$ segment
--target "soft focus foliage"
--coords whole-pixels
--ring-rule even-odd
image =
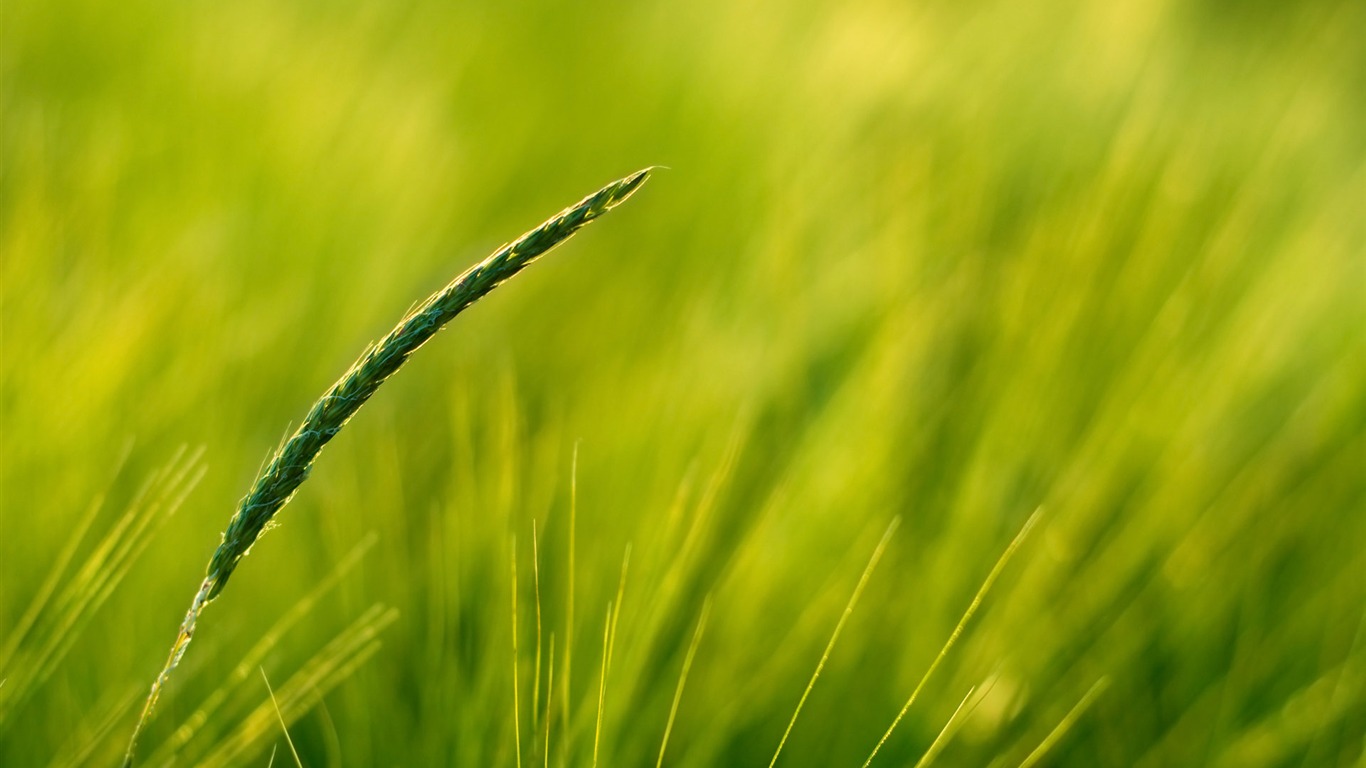
[[[1366,6],[1352,2],[722,2],[20,2],[0,10],[0,237],[3,329],[0,438],[0,765],[115,761],[228,517],[266,457],[324,389],[410,306],[493,249],[605,182],[652,163],[668,166],[628,205],[456,320],[354,418],[212,608],[142,742],[147,764],[284,760],[288,751],[260,671],[267,673],[305,765],[512,765],[542,761],[549,689],[551,764],[592,764],[601,693],[600,765],[654,764],[702,604],[712,598],[663,761],[671,766],[766,765],[877,541],[894,516],[902,519],[778,759],[781,766],[862,764],[916,684],[1001,552],[1036,507],[1044,514],[874,765],[914,764],[973,685],[979,690],[937,759],[943,765],[1019,765],[1102,678],[1109,681],[1044,758],[1063,765],[1348,766],[1361,758],[1366,721],[1366,267]],[[518,716],[514,718],[511,554],[517,551]],[[608,675],[600,674],[609,608],[618,612]]]

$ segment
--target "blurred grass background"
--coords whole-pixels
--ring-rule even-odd
[[[781,765],[862,764],[1022,522],[1039,506],[1044,518],[875,764],[914,764],[972,685],[982,690],[939,763],[1018,765],[1101,678],[1110,684],[1047,753],[1053,765],[1360,765],[1366,728],[1366,165],[1366,8],[1360,2],[776,2],[234,3],[4,2],[0,31],[0,247],[3,257],[0,549],[0,765],[115,763],[220,532],[263,459],[324,389],[410,305],[498,246],[609,180],[649,164],[669,165],[630,203],[454,322],[352,422],[211,611],[142,744],[149,764],[263,764],[285,744],[258,667],[279,693],[305,765],[514,765],[543,759],[546,688],[553,688],[550,763],[592,764],[600,687],[604,691],[598,764],[637,765],[655,760],[686,649],[707,595],[712,604],[664,760],[674,766],[767,764],[875,543],[893,516],[903,521],[796,723]],[[519,718],[513,719],[510,555],[518,552]],[[536,521],[544,656],[556,645],[554,680],[536,658],[532,524]],[[600,681],[608,603],[620,606],[610,673]],[[185,503],[152,508],[136,494],[147,480]],[[578,489],[570,591],[571,484]],[[336,568],[365,541],[375,542],[350,569]]]

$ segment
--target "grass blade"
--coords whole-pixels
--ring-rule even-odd
[[[691,667],[705,627],[710,608],[710,596],[704,602],[698,622],[691,642],[687,650],[678,682],[671,705],[655,768],[662,768],[664,756],[676,717],[683,692]]]
[[[1033,768],[1047,753],[1052,747],[1060,741],[1080,717],[1109,685],[1109,678],[1103,677],[1096,681],[1077,703],[1064,717],[1059,723],[1025,759],[1020,765],[1020,768]]]
[[[512,651],[513,715],[516,762],[517,767],[521,768],[520,712],[519,697],[519,677],[518,670],[520,663],[518,647],[517,612],[517,593],[518,585],[516,558],[516,541],[514,536],[511,549],[511,591]]]
[[[273,707],[280,723],[281,729],[295,762],[296,768],[303,768],[303,765],[289,733],[288,728],[274,691],[271,687],[267,676],[263,668],[258,668],[265,684]],[[271,761],[273,764],[274,752],[273,748]]]
[[[1036,523],[1041,514],[1041,509],[1032,514],[997,561],[979,588],[973,599],[937,655],[892,722],[863,764],[863,768],[868,767],[914,703],[927,682],[955,644],[966,626],[979,607],[984,598],[1028,533]]]
[[[976,691],[974,686],[967,693],[920,759],[915,765],[915,768],[926,768],[935,760],[945,744],[955,735],[961,723],[960,715]]]
[[[856,586],[808,683],[786,728],[769,766],[771,768],[775,765],[802,709],[831,652],[869,579],[900,521],[899,517],[892,520],[875,549]]]

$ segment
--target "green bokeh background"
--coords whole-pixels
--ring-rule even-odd
[[[542,762],[545,688],[553,687],[550,763],[592,765],[601,691],[600,766],[654,763],[684,656],[706,598],[711,606],[664,759],[669,766],[767,765],[882,530],[901,521],[795,724],[779,765],[861,765],[905,701],[1001,552],[1036,508],[1043,517],[874,765],[914,765],[973,685],[980,693],[937,758],[942,765],[1019,765],[1099,679],[1109,684],[1046,754],[1055,765],[1359,765],[1366,719],[1366,7],[1359,2],[713,2],[6,2],[0,25],[0,248],[3,252],[0,568],[0,765],[115,763],[226,520],[267,454],[324,389],[410,306],[488,252],[604,183],[650,164],[666,165],[634,199],[458,319],[386,386],[323,454],[311,478],[207,614],[141,745],[149,764],[292,762],[258,667],[280,693],[304,765],[516,765]],[[173,516],[137,502],[138,489],[166,465],[204,472]],[[249,650],[370,535],[375,544],[257,658]],[[537,530],[544,655],[555,632],[556,673],[536,666],[532,524]],[[514,716],[510,556],[518,553],[518,710]],[[623,582],[610,671],[601,683],[603,621]],[[357,621],[381,643],[337,655],[328,644]],[[325,681],[299,673],[331,658],[342,670]],[[569,574],[571,484],[577,486],[572,591]],[[193,714],[214,695],[224,700],[202,723]]]

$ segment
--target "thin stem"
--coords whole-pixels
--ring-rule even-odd
[[[874,551],[857,584],[807,685],[790,720],[770,763],[769,768],[775,765],[803,707],[826,663],[837,640],[846,622],[860,597],[873,570],[880,559],[893,533],[899,524],[900,518],[894,518],[889,525]]]
[[[997,561],[982,584],[947,640],[891,724],[881,738],[863,765],[863,768],[867,768],[916,700],[926,683],[937,669],[956,642],[1005,566],[1040,516],[1042,510],[1036,510],[1027,521]]]

